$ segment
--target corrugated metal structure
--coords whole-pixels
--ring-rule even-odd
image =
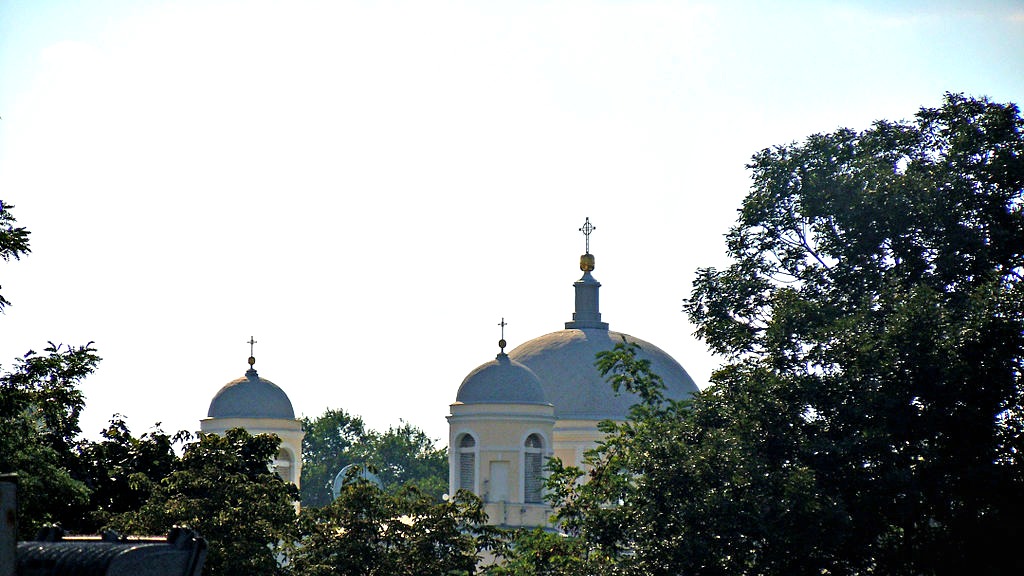
[[[190,530],[174,528],[165,539],[123,539],[112,533],[101,538],[64,538],[58,529],[42,533],[36,541],[18,542],[17,547],[17,576],[200,576],[207,551],[206,541]]]

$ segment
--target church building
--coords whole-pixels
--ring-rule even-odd
[[[685,399],[699,389],[677,361],[653,344],[609,328],[599,310],[599,282],[594,278],[595,258],[588,248],[593,227],[588,219],[580,230],[586,235],[586,253],[580,257],[581,278],[574,283],[575,310],[563,329],[534,338],[505,353],[506,340],[500,339],[498,356],[471,371],[463,380],[449,409],[449,492],[465,489],[481,497],[491,524],[508,527],[548,527],[552,511],[545,502],[543,490],[546,461],[554,455],[568,465],[582,466],[585,451],[596,446],[603,436],[597,425],[602,420],[624,421],[639,398],[627,391],[616,394],[595,366],[597,352],[609,350],[624,340],[639,345],[638,358],[649,360],[651,369],[664,380],[666,398]],[[211,401],[207,418],[201,420],[201,432],[221,434],[231,428],[242,427],[252,434],[273,433],[283,442],[273,466],[282,478],[298,486],[301,478],[303,429],[284,390],[258,375],[254,367],[255,359],[251,354],[245,375],[224,385]]]
[[[466,489],[480,496],[492,524],[511,527],[547,527],[552,510],[544,503],[543,486],[545,461],[554,455],[568,465],[582,466],[584,453],[604,437],[597,427],[601,420],[624,421],[639,398],[626,390],[617,395],[595,366],[597,352],[611,350],[624,339],[639,346],[638,358],[649,360],[651,369],[664,380],[666,398],[685,399],[698,390],[696,384],[677,361],[653,344],[609,328],[599,310],[599,282],[594,278],[595,258],[589,251],[589,235],[594,229],[588,218],[581,230],[587,236],[587,252],[579,258],[583,276],[574,283],[575,311],[563,329],[529,340],[505,354],[506,340],[500,340],[498,357],[470,372],[462,382],[449,414],[449,491]]]
[[[200,432],[223,435],[229,429],[242,428],[253,435],[265,433],[277,435],[281,440],[279,452],[273,463],[276,472],[284,480],[300,486],[302,461],[302,440],[304,436],[301,421],[295,418],[293,407],[286,393],[271,381],[260,377],[254,367],[255,361],[252,351],[255,340],[250,337],[251,354],[248,361],[250,367],[243,377],[228,382],[216,393],[209,406],[208,417],[200,421]]]

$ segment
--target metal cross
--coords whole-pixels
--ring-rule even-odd
[[[499,325],[501,328],[501,339],[504,340],[504,328],[507,324],[504,320],[503,316]]]
[[[253,349],[254,351],[254,344],[258,342],[256,341],[255,341],[253,336],[251,336],[250,339],[247,343],[251,344],[250,345],[250,356],[254,356]]]
[[[579,230],[585,234],[586,240],[586,253],[589,254],[589,244],[590,234],[597,228],[589,222],[589,217],[587,217],[585,223]]]

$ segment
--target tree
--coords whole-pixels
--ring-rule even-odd
[[[448,462],[446,449],[436,447],[434,442],[420,428],[404,422],[399,426],[393,426],[383,433],[366,429],[361,418],[349,414],[343,410],[329,409],[317,419],[304,419],[303,461],[302,482],[303,506],[323,506],[331,501],[333,480],[343,467],[352,464],[366,464],[380,479],[386,490],[395,492],[408,483],[439,502],[447,489]]]
[[[30,233],[26,228],[15,226],[16,221],[10,211],[15,205],[8,205],[0,200],[0,258],[8,262],[11,258],[19,260],[21,256],[27,254],[31,251],[29,245],[29,237]],[[0,314],[5,307],[11,304],[0,294]]]
[[[174,471],[178,458],[174,450],[175,445],[190,438],[184,431],[170,436],[157,427],[137,438],[132,435],[127,425],[119,415],[115,415],[106,429],[101,432],[103,440],[96,442],[83,442],[78,449],[78,469],[74,475],[90,490],[88,505],[78,514],[79,520],[74,524],[64,523],[63,527],[79,533],[96,533],[119,515],[138,510],[147,502],[160,482]]]
[[[728,269],[700,269],[685,308],[700,337],[728,361],[712,375],[712,385],[687,406],[661,398],[657,377],[625,346],[603,356],[599,362],[614,384],[639,391],[643,399],[626,423],[607,426],[608,440],[591,455],[586,484],[576,483],[583,471],[554,466],[554,493],[564,525],[593,548],[615,559],[622,574],[1017,574],[1022,565],[1012,546],[1021,537],[1024,508],[1024,285],[1024,125],[1017,107],[948,93],[941,107],[921,110],[912,122],[878,122],[862,132],[845,129],[759,152],[752,159],[753,186],[727,239]]]
[[[0,472],[16,472],[19,476],[18,522],[23,534],[30,534],[44,524],[65,520],[69,510],[85,502],[88,492],[87,487],[70,474],[76,463],[76,438],[80,432],[79,419],[85,400],[76,385],[94,371],[100,360],[91,342],[83,346],[75,347],[49,342],[41,355],[30,349],[22,358],[17,359],[11,370],[0,373]],[[29,230],[15,225],[16,221],[10,211],[14,206],[0,202],[0,256],[5,262],[29,253]],[[0,313],[11,303],[0,294]]]
[[[233,574],[269,575],[282,573],[276,554],[279,544],[292,540],[298,493],[294,485],[285,482],[270,469],[273,456],[277,454],[280,441],[276,436],[262,434],[253,436],[242,429],[231,429],[223,436],[201,434],[196,441],[187,445],[173,472],[160,483],[140,510],[123,514],[111,523],[114,528],[134,534],[163,534],[176,524],[196,529],[210,543],[204,573],[211,576]]]
[[[446,448],[437,448],[434,442],[421,429],[403,421],[400,426],[393,426],[383,433],[371,433],[365,445],[364,461],[380,478],[385,489],[393,491],[407,485],[415,486],[419,491],[439,502],[448,489],[448,457]]]
[[[723,527],[736,519],[716,515],[713,506],[717,500],[729,498],[730,489],[701,491],[700,476],[717,462],[706,458],[711,450],[695,441],[702,428],[696,423],[690,401],[677,401],[664,398],[661,378],[650,370],[649,361],[637,358],[638,344],[622,342],[612,350],[598,354],[598,366],[616,392],[626,390],[637,394],[642,401],[632,407],[626,422],[605,421],[599,424],[607,439],[584,455],[585,468],[565,466],[557,458],[550,461],[549,496],[561,528],[571,540],[562,546],[574,551],[568,559],[555,546],[531,554],[549,564],[560,564],[565,574],[588,573],[615,574],[742,574],[729,555],[710,550],[694,536],[693,525]],[[746,455],[741,453],[732,460],[741,463]],[[527,569],[512,574],[533,574]],[[708,566],[709,560],[722,566]],[[713,529],[717,536],[724,531]]]
[[[299,538],[289,552],[289,567],[293,573],[311,576],[333,575],[390,576],[429,574],[475,575],[481,551],[493,543],[494,529],[484,526],[486,519],[481,501],[469,492],[461,491],[447,501],[439,503],[410,485],[390,494],[364,480],[355,478],[345,485],[338,498],[325,507],[304,509],[299,521]]]
[[[302,452],[303,463],[301,483],[302,489],[302,503],[304,507],[321,507],[332,501],[332,486],[335,475],[346,465],[357,463],[357,451],[366,442],[367,434],[364,423],[360,417],[351,415],[342,409],[328,409],[319,417],[315,419],[304,417],[302,421],[304,433]]]
[[[823,510],[814,514],[838,532],[820,546],[821,563],[843,559],[835,569],[901,574],[985,572],[1016,572],[1019,562],[1005,550],[1018,535],[1024,495],[1022,383],[1024,340],[1024,125],[1017,107],[948,93],[941,108],[920,110],[914,122],[878,122],[863,132],[844,130],[757,153],[751,165],[754,185],[726,242],[734,262],[726,271],[700,270],[687,310],[708,345],[732,361],[715,375],[716,400],[729,409],[746,402],[750,405],[729,422],[759,425],[772,444],[766,446],[773,480],[798,473]]]
[[[595,553],[582,538],[552,532],[537,528],[538,529],[521,529],[505,534],[499,560],[485,569],[486,576],[588,576],[596,574],[606,575],[615,574],[615,565],[612,559]]]
[[[69,473],[77,464],[77,437],[80,432],[79,416],[84,406],[84,399],[76,385],[94,370],[100,359],[90,344],[75,348],[50,342],[41,355],[32,350],[16,361],[13,369],[0,375],[0,471],[19,474],[19,499],[18,522],[23,534],[31,534],[42,525],[65,520],[70,509],[87,501],[88,488]]]

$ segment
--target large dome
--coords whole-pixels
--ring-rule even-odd
[[[617,396],[595,366],[596,354],[601,351],[610,350],[624,339],[641,347],[637,357],[650,361],[651,370],[664,380],[666,397],[673,399],[685,399],[699,390],[693,380],[676,360],[653,344],[625,334],[600,328],[578,328],[558,331],[531,340],[510,351],[509,357],[531,369],[540,380],[546,399],[554,405],[556,419],[599,420],[604,419],[623,420],[628,417],[630,407],[640,401],[639,397],[623,390]]]
[[[288,397],[282,389],[270,381],[259,377],[255,369],[250,368],[244,377],[232,381],[223,386],[211,402],[208,412],[209,418],[261,418],[294,419],[293,407]]]
[[[495,359],[476,368],[466,376],[458,391],[456,401],[465,404],[496,403],[505,404],[509,403],[524,404],[546,404],[545,395],[540,380],[528,367],[511,360],[507,354],[499,353]]]

